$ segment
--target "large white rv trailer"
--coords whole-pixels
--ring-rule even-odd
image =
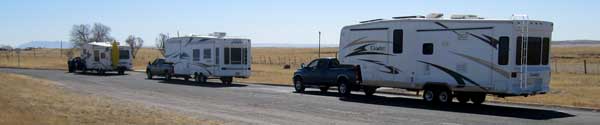
[[[192,77],[199,82],[206,82],[206,79],[213,78],[219,78],[225,83],[230,83],[234,77],[239,78],[248,78],[251,74],[251,43],[250,39],[238,38],[228,38],[223,36],[190,36],[170,38],[165,44],[165,58],[167,62],[172,62],[174,66],[174,76],[188,78]]]
[[[118,45],[120,43],[114,43],[115,45],[111,42],[94,42],[83,45],[80,57],[84,66],[85,67],[79,68],[85,71],[87,70],[96,71],[101,74],[105,73],[107,71],[116,71],[120,74],[124,74],[124,71],[132,69],[132,59],[131,54],[130,47],[126,46],[122,46]]]
[[[431,99],[449,97],[456,97],[463,103],[470,99],[475,103],[482,103],[487,93],[502,97],[507,96],[524,96],[547,93],[549,89],[550,76],[551,72],[549,59],[550,45],[553,27],[553,22],[523,19],[515,19],[499,20],[485,19],[474,16],[463,15],[450,18],[414,16],[410,17],[400,17],[389,20],[373,20],[354,25],[345,26],[341,31],[341,37],[338,56],[341,63],[360,65],[362,81],[359,85],[366,86],[404,88],[410,90],[425,90],[424,98],[429,101],[437,101]]]

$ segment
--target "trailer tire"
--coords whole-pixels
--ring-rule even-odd
[[[469,101],[469,97],[463,94],[459,94],[457,93],[456,97],[459,102],[459,103],[464,104],[465,104]]]
[[[352,86],[348,83],[346,79],[342,79],[338,80],[338,90],[339,94],[343,97],[346,97],[351,95]]]
[[[120,75],[124,75],[125,73],[125,71],[123,70],[119,70],[118,73]]]
[[[443,103],[451,103],[453,98],[451,91],[447,89],[441,89],[437,92],[436,96],[437,95],[436,97],[438,102]]]
[[[295,77],[293,83],[294,81],[294,86],[295,92],[299,93],[303,93],[305,91],[305,87],[303,83],[303,80],[301,78]]]
[[[437,102],[437,98],[436,100],[437,94],[436,94],[437,92],[432,89],[428,88],[427,87],[424,91],[423,95],[423,99],[425,102],[432,103]]]
[[[207,77],[202,74],[196,74],[195,77],[196,82],[201,83],[206,83],[207,81]]]
[[[479,105],[480,105],[485,101],[486,95],[485,93],[475,93],[471,95],[470,98],[470,100],[474,103],[472,104]]]
[[[377,87],[364,87],[363,90],[366,96],[373,96],[376,91]]]

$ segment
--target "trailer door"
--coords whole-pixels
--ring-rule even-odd
[[[353,64],[359,64],[361,68],[363,80],[363,84],[367,85],[380,86],[389,86],[388,83],[393,81],[394,77],[394,71],[389,68],[389,58],[391,50],[391,43],[388,36],[389,28],[358,28],[356,29],[350,29],[349,34],[346,35],[348,38],[345,46],[341,46],[345,51],[342,56],[345,58],[352,60]]]

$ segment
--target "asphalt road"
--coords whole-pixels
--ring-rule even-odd
[[[212,81],[212,83],[200,84],[189,81],[177,80],[166,81],[161,79],[148,80],[143,73],[129,72],[125,75],[111,75],[101,76],[90,74],[74,74],[56,70],[42,70],[10,69],[0,68],[0,72],[23,74],[59,82],[66,88],[74,91],[88,94],[112,97],[118,99],[137,102],[179,112],[200,118],[207,119],[223,120],[228,124],[596,124],[600,124],[600,113],[581,110],[559,108],[537,107],[514,105],[486,103],[480,106],[470,105],[433,106],[425,104],[419,98],[382,94],[378,94],[374,97],[364,97],[361,92],[354,92],[358,94],[351,98],[340,99],[335,91],[323,94],[316,89],[308,89],[305,94],[294,93],[293,88],[289,87],[234,83],[233,85],[223,85],[217,81]]]

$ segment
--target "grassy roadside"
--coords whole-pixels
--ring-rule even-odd
[[[0,73],[0,99],[0,124],[219,124],[220,122],[216,121],[202,120],[157,108],[125,101],[111,99],[111,98],[86,95],[70,92],[62,88],[53,82],[34,78],[27,76],[12,74]]]

